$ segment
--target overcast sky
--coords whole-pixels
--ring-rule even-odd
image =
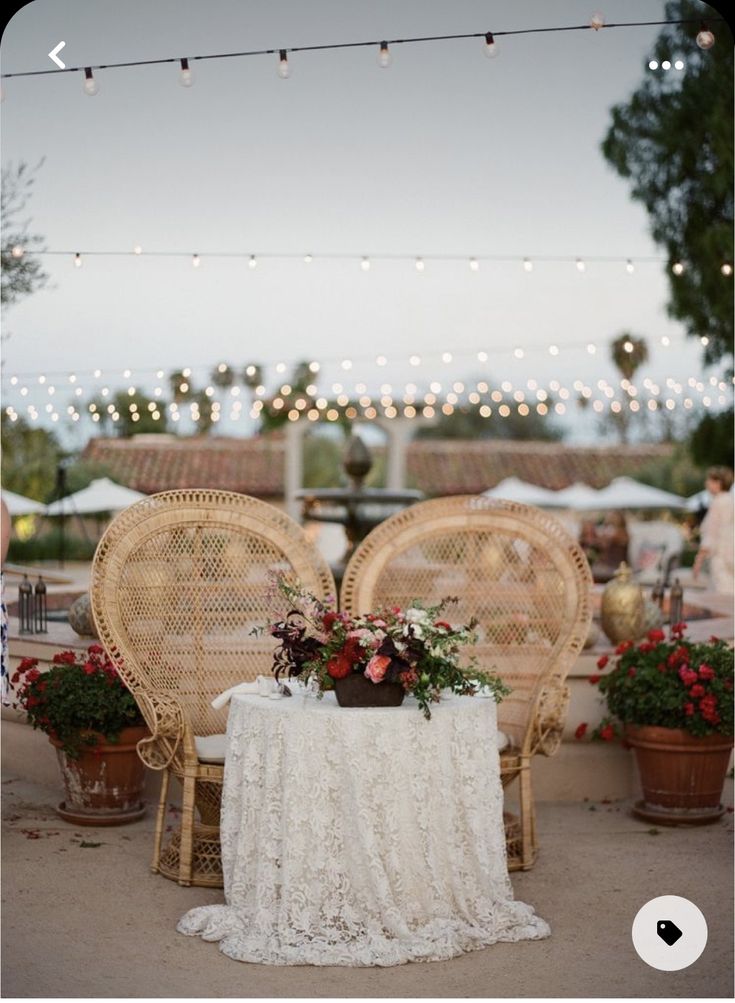
[[[279,385],[275,364],[313,358],[323,364],[321,388],[329,394],[336,379],[352,394],[356,383],[394,388],[483,377],[520,386],[615,378],[605,347],[624,328],[647,338],[652,356],[638,380],[701,377],[700,350],[666,314],[667,280],[661,264],[639,261],[662,253],[650,239],[645,211],[629,199],[629,186],[606,165],[599,150],[613,104],[627,98],[644,77],[656,27],[499,38],[497,59],[485,59],[481,39],[394,46],[392,67],[381,70],[373,48],[292,54],[290,79],[279,79],[273,55],[194,63],[195,86],[182,88],[174,65],[99,71],[99,94],[85,96],[80,73],[4,80],[2,163],[45,159],[29,211],[48,248],[69,255],[44,259],[52,284],[6,312],[3,378],[6,403],[47,402],[38,374],[58,385],[56,403],[66,402],[69,372],[90,392],[102,385],[155,385],[154,370],[191,367],[200,386],[217,362],[264,364],[269,388]],[[63,39],[66,66],[371,39],[588,23],[595,7],[587,0],[207,0],[34,0],[14,17],[1,40],[3,73],[50,68],[47,52]],[[606,21],[659,20],[665,6],[657,0],[606,0]],[[570,263],[537,263],[529,275],[519,263],[524,256],[620,256],[637,262],[633,275],[621,264],[589,262],[583,275]],[[137,244],[147,251],[183,251],[188,257],[88,257],[75,269],[73,251],[129,251]],[[292,260],[207,259],[195,271],[188,256],[196,251],[296,255]],[[359,266],[361,255],[407,255],[404,261],[375,261],[367,274]],[[422,274],[413,267],[416,255],[460,256],[457,261],[428,261]],[[469,257],[514,256],[515,262],[483,262],[471,272]],[[253,425],[243,420],[226,430],[246,435]],[[578,424],[577,439],[592,433],[590,423]],[[32,390],[24,401],[16,393],[23,383]]]

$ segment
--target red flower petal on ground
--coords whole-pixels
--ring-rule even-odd
[[[604,669],[607,665],[609,661],[609,655],[604,655],[599,658],[598,659],[596,664],[599,669]]]
[[[582,739],[585,735],[588,729],[588,725],[586,722],[579,724],[575,731],[575,739]]]

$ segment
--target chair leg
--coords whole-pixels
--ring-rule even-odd
[[[535,816],[530,769],[530,759],[525,759],[522,764],[519,779],[520,790],[519,794],[520,800],[521,842],[522,860],[521,869],[526,870],[530,869],[535,862],[536,850]]]
[[[194,775],[185,774],[183,780],[181,830],[179,853],[180,857],[179,875],[178,884],[185,886],[191,885],[193,856],[195,797],[196,779]]]
[[[162,839],[166,813],[166,809],[170,777],[168,769],[164,769],[162,776],[161,787],[157,815],[156,829],[155,831],[153,856],[151,864],[151,869],[154,874],[159,872]]]

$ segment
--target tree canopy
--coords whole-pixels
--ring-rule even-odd
[[[621,176],[632,181],[632,198],[644,205],[649,215],[653,239],[666,250],[670,288],[669,315],[683,323],[689,336],[706,337],[704,361],[709,364],[733,353],[733,277],[722,273],[722,263],[732,264],[733,200],[733,37],[724,21],[711,25],[717,42],[709,51],[698,48],[695,39],[701,25],[700,20],[720,16],[709,5],[693,0],[669,0],[665,12],[666,19],[696,19],[696,23],[666,25],[660,33],[651,56],[660,63],[681,58],[685,64],[684,71],[647,71],[643,82],[630,98],[612,109],[612,122],[602,145],[603,155]],[[671,267],[678,262],[684,266],[681,274],[675,274]]]
[[[2,222],[2,236],[0,282],[0,302],[7,307],[45,285],[48,277],[42,268],[39,260],[32,255],[32,250],[40,250],[44,240],[38,235],[30,232],[30,219],[22,218],[33,188],[35,171],[42,165],[42,160],[35,168],[31,168],[25,163],[3,167],[0,189],[0,218]]]

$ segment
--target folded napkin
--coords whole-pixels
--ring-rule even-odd
[[[218,710],[227,705],[233,695],[243,693],[250,693],[257,694],[259,691],[258,681],[252,681],[239,684],[224,691],[211,701],[211,705],[214,709]]]

